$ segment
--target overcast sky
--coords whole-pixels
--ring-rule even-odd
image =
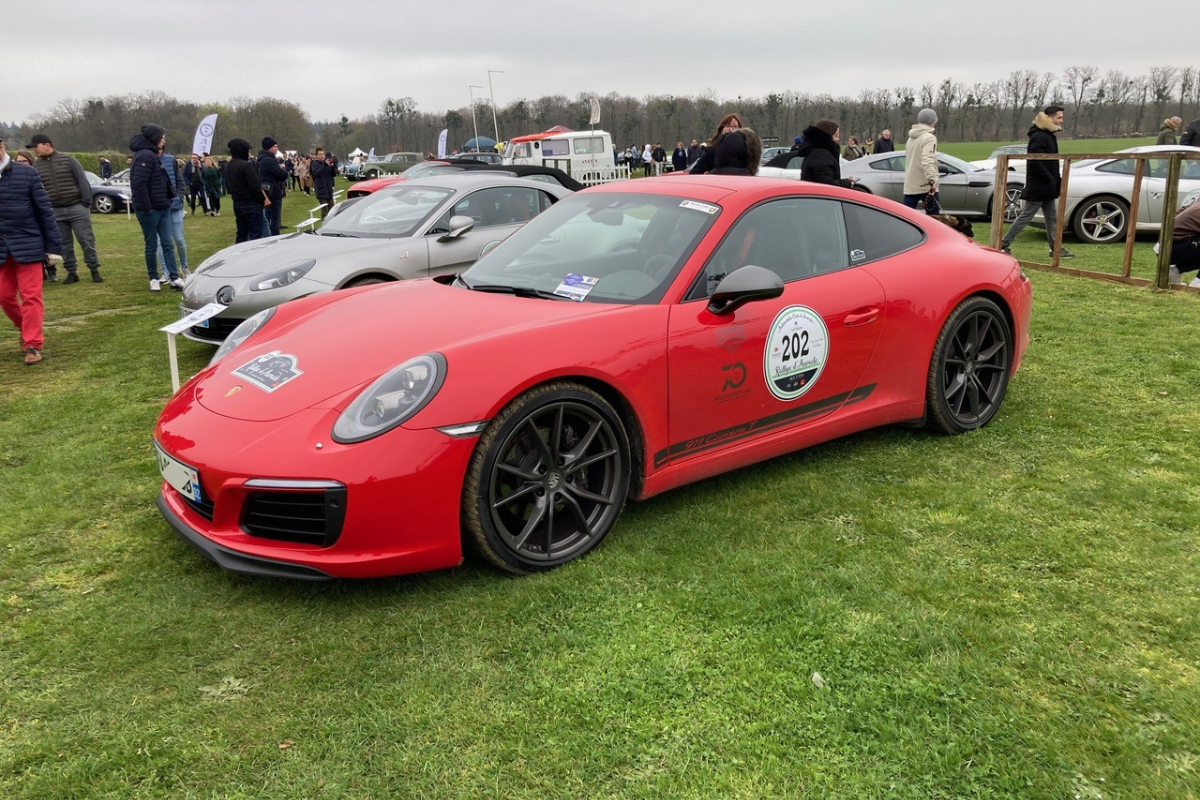
[[[132,5],[101,0],[57,0],[43,10],[28,8],[5,25],[4,63],[9,77],[0,93],[0,120],[22,122],[62,100],[157,90],[199,103],[226,101],[235,96],[272,96],[298,103],[313,120],[371,116],[385,97],[413,97],[420,111],[437,112],[468,106],[469,92],[486,99],[490,69],[497,106],[550,94],[696,95],[710,91],[729,101],[784,91],[855,96],[862,89],[938,83],[948,77],[964,83],[997,80],[1018,69],[1058,72],[1074,64],[1141,75],[1154,65],[1188,66],[1192,54],[1176,28],[1154,33],[1157,22],[1137,23],[1134,18],[1188,20],[1189,5],[1160,0],[1065,2],[942,0],[871,0],[758,4],[708,0],[669,3],[520,0],[459,1],[363,0],[347,3],[294,0],[276,5],[218,0],[168,0]]]

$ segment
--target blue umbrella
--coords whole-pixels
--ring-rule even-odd
[[[478,136],[466,142],[462,147],[469,150],[473,148],[481,151],[494,148],[496,141],[491,138],[483,136]]]

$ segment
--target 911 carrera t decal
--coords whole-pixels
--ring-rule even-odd
[[[259,388],[270,393],[303,374],[297,367],[297,357],[276,350],[253,359],[234,370],[232,374],[240,376]]]
[[[812,309],[802,306],[791,306],[780,311],[772,323],[764,351],[764,378],[771,393],[780,400],[790,401],[798,398],[814,387],[829,357],[829,335],[822,317]]]
[[[699,436],[672,445],[655,453],[654,460],[655,467],[659,467],[680,454],[691,454],[714,448],[725,444],[822,414],[839,405],[852,405],[865,399],[872,394],[877,384],[869,384],[850,391],[835,395],[765,417]]]

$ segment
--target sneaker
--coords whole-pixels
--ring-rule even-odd
[[[1073,258],[1076,256],[1070,251],[1063,248],[1059,250],[1059,258],[1062,260]],[[1054,254],[1053,250],[1049,250],[1049,255],[1052,259]]]
[[[1192,288],[1200,289],[1200,276],[1196,277],[1187,285]]]
[[[161,284],[160,280],[155,279],[151,279],[149,283],[150,283],[150,291],[155,292],[161,291]]]
[[[94,283],[103,283],[104,280],[98,269],[91,269],[91,278]]]
[[[1001,248],[1001,252],[1007,255],[1011,255],[1011,250],[1008,245],[1002,244]]]
[[[63,282],[61,282],[65,285],[73,284],[79,282],[79,278],[77,272],[69,272]]]
[[[1169,265],[1169,284],[1181,284],[1183,283],[1181,274],[1176,265]]]
[[[53,283],[58,282],[58,277],[56,269],[47,269],[44,274],[44,278],[46,282]]]
[[[178,291],[182,291],[184,287],[184,282],[182,278],[176,277],[168,282],[172,289]]]
[[[41,352],[38,348],[30,346],[25,351],[24,362],[27,367],[41,362],[43,359]]]

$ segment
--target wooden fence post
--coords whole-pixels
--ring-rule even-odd
[[[989,240],[989,246],[997,251],[1001,248],[1003,228],[1004,213],[1007,203],[1007,187],[1008,154],[1002,153],[998,155],[995,173],[996,184],[993,191],[991,224]]]
[[[1169,287],[1169,267],[1171,263],[1171,248],[1178,201],[1178,182],[1181,169],[1182,153],[1172,153],[1169,159],[1163,203],[1163,209],[1159,239],[1159,250],[1157,272],[1154,285],[1161,290]]]
[[[1131,277],[1131,263],[1137,229],[1137,224],[1140,202],[1141,190],[1145,173],[1146,159],[1137,157],[1134,178],[1134,188],[1132,193],[1127,222],[1127,232],[1125,249],[1123,259],[1123,267],[1122,276]]]

